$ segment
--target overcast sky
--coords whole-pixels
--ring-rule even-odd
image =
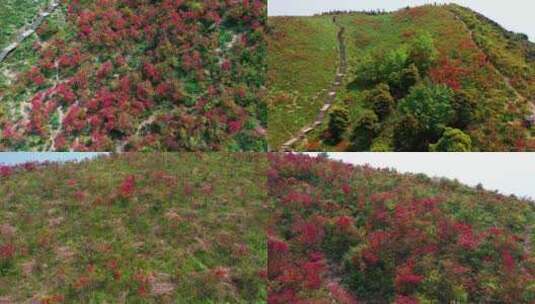
[[[330,158],[341,160],[348,163],[363,165],[367,164],[376,168],[395,168],[398,172],[423,173],[432,177],[447,177],[451,179],[455,178],[467,185],[474,186],[481,183],[486,190],[497,190],[503,194],[514,194],[520,197],[529,197],[535,200],[535,153],[329,153]],[[318,153],[308,153],[314,156]]]
[[[343,10],[359,10],[384,9],[389,11],[396,10],[403,7],[420,5],[428,3],[456,3],[470,8],[481,13],[499,23],[507,29],[512,31],[525,33],[529,36],[531,41],[535,41],[535,0],[509,0],[505,1],[501,0],[439,0],[435,1],[427,0],[268,0],[268,15],[310,15],[321,12],[338,9]]]
[[[59,153],[49,152],[40,153],[26,152],[0,152],[0,164],[10,165],[27,162],[32,162],[37,161],[41,162],[46,161],[56,161],[79,160],[94,157],[101,153]]]

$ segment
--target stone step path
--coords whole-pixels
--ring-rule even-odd
[[[37,17],[33,20],[31,24],[22,28],[9,45],[0,51],[0,64],[8,57],[8,55],[12,52],[27,38],[32,35],[50,14],[54,12],[59,5],[59,0],[53,0],[48,7],[47,7],[37,15]]]
[[[323,105],[315,119],[311,124],[305,125],[302,129],[298,131],[296,135],[287,141],[281,146],[280,150],[288,152],[299,142],[304,139],[306,135],[322,124],[322,123],[325,118],[327,113],[334,102],[336,100],[337,90],[343,83],[347,68],[346,53],[345,42],[343,37],[345,30],[344,26],[340,26],[340,29],[337,34],[337,38],[339,47],[339,66],[337,70],[335,78],[329,89]]]

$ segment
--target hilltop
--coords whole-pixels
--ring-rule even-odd
[[[0,167],[0,303],[264,303],[267,296],[265,276],[267,253],[264,225],[267,221],[265,177],[267,163],[264,155],[232,153],[197,154],[193,153],[112,155],[76,163],[25,164],[14,167]]]
[[[535,44],[529,41],[526,35],[510,32],[486,17],[467,8],[452,4],[439,6],[429,5],[403,9],[393,12],[335,12],[307,17],[268,17],[268,123],[269,129],[268,140],[271,150],[321,151],[516,151],[535,150],[534,130],[535,92]]]
[[[266,108],[261,98],[264,84],[266,46],[264,41],[265,1],[231,1],[163,0],[159,1],[79,0],[11,0],[0,3],[0,143],[0,150],[19,151],[221,151],[265,151]]]
[[[274,153],[270,157],[270,168],[268,174],[268,193],[275,206],[268,227],[268,252],[269,304],[294,303],[387,303],[406,304],[429,303],[532,303],[535,299],[535,253],[533,246],[535,239],[535,206],[533,201],[487,191],[480,187],[470,187],[449,179],[432,179],[422,174],[400,174],[392,170],[350,165],[320,157],[314,158],[303,155]]]

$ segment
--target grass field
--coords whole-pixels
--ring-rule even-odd
[[[267,218],[265,182],[266,158],[260,154],[228,154],[224,153],[204,154],[185,153],[181,154],[134,154],[116,155],[88,161],[63,165],[29,166],[9,172],[3,167],[0,176],[0,302],[9,303],[265,303],[267,297],[265,280],[263,276],[267,262],[266,239],[264,229]]]
[[[313,119],[321,107],[323,102],[320,97],[325,94],[320,90],[325,88],[333,81],[338,59],[336,40],[337,27],[327,15],[322,17],[302,18],[270,17],[268,23],[270,30],[268,36],[268,53],[267,57],[268,69],[268,86],[269,90],[268,103],[269,110],[268,121],[268,141],[272,148],[278,147],[304,125]]]

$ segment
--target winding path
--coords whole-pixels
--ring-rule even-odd
[[[17,35],[13,39],[9,45],[0,51],[0,64],[8,57],[8,55],[12,52],[27,38],[33,34],[36,30],[44,21],[50,14],[52,14],[59,5],[59,0],[53,0],[50,5],[40,12],[30,25],[22,27]]]
[[[305,136],[319,126],[320,126],[325,118],[328,111],[336,98],[337,89],[343,84],[343,81],[347,68],[346,51],[344,37],[345,28],[337,24],[340,28],[337,34],[337,37],[339,49],[339,64],[334,81],[331,85],[327,95],[324,100],[324,103],[314,121],[310,124],[305,126],[300,130],[290,139],[283,144],[280,150],[285,151],[292,151],[292,147],[299,142],[304,139]]]

